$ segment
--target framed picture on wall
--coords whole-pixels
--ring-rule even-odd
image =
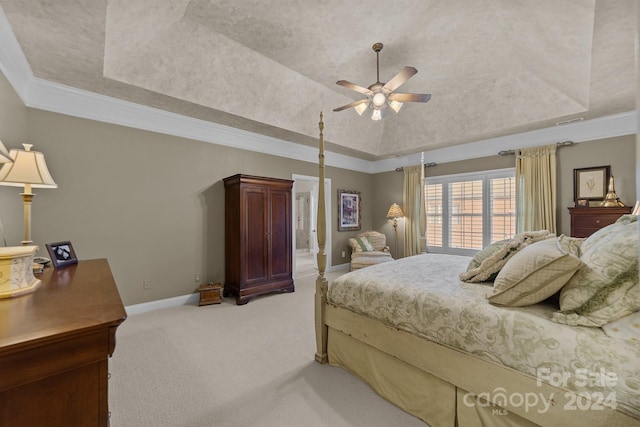
[[[574,169],[574,201],[583,200],[603,200],[606,195],[607,189],[607,185],[610,175],[610,166],[600,166],[596,167]]]
[[[361,201],[360,192],[347,190],[338,190],[338,231],[344,231],[361,230]]]

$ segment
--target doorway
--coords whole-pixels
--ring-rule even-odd
[[[316,231],[317,224],[318,188],[319,178],[310,176],[293,175],[294,185],[293,184],[294,203],[292,203],[293,233],[294,239],[293,252],[294,278],[318,274],[317,259],[316,255],[318,251]],[[326,271],[329,271],[330,263],[330,251],[331,245],[330,232],[331,228],[329,225],[331,221],[330,214],[330,179],[325,178],[325,215],[327,219],[327,235],[325,245],[325,252],[327,256],[327,264]]]

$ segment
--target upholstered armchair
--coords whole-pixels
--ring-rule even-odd
[[[357,235],[353,238],[349,238],[349,244],[351,248],[351,269],[352,271],[357,269],[389,261],[394,261],[386,244],[386,236],[376,231],[367,231]]]

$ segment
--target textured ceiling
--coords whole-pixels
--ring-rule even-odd
[[[307,145],[317,142],[317,113],[324,110],[329,150],[370,160],[418,152],[548,127],[571,118],[593,118],[635,110],[634,40],[636,30],[634,0],[543,0],[532,2],[505,0],[371,0],[366,2],[281,0],[268,2],[257,0],[0,0],[2,7],[36,77],[106,95]],[[365,87],[376,81],[374,42],[385,43],[380,56],[380,80],[387,81],[406,65],[417,67],[418,73],[398,91],[433,94],[428,104],[411,103],[375,123],[366,114],[361,117],[352,109],[336,113],[330,111],[362,96],[335,84],[341,78]]]

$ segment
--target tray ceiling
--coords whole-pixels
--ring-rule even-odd
[[[572,118],[590,119],[635,110],[635,79],[634,46],[636,29],[634,1],[550,0],[517,3],[510,0],[421,0],[350,2],[327,0],[318,2],[242,0],[73,0],[39,1],[0,0],[3,10],[36,77],[101,94],[306,145],[317,143],[317,113],[324,110],[329,150],[365,159],[379,159],[436,149],[548,127]],[[402,92],[432,93],[432,100],[425,104],[406,104],[398,114],[390,113],[383,121],[373,122],[366,114],[361,117],[352,109],[333,114],[332,109],[357,99],[359,95],[335,84],[341,78],[366,87],[376,81],[375,54],[370,47],[377,41],[385,44],[380,56],[380,78],[384,83],[406,65],[417,67],[418,73],[400,88]]]

